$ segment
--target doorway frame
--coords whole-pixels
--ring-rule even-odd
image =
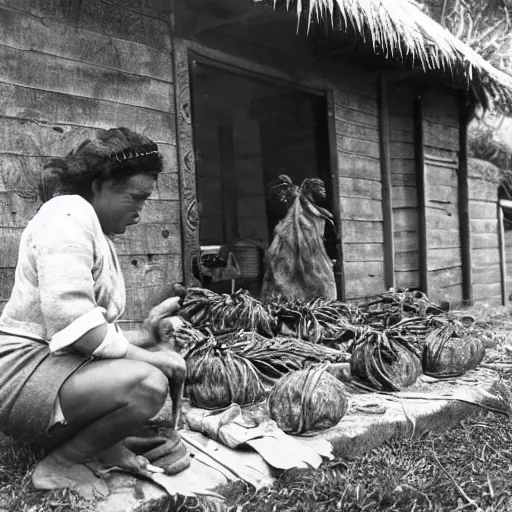
[[[224,71],[283,87],[291,87],[297,90],[324,97],[327,105],[327,120],[329,156],[329,166],[332,189],[331,199],[334,217],[337,221],[336,251],[337,255],[335,274],[338,299],[345,301],[344,265],[342,245],[342,227],[340,199],[337,194],[339,190],[339,179],[334,94],[332,83],[317,76],[313,77],[299,71],[292,74],[208,47],[194,41],[175,37],[173,41],[173,58],[175,82],[176,116],[176,137],[180,191],[183,263],[183,279],[186,286],[194,285],[193,269],[199,259],[199,216],[197,198],[196,154],[194,146],[194,132],[192,94],[193,81],[192,74],[193,66],[199,62]]]

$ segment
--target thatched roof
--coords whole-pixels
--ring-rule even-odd
[[[410,62],[426,71],[440,71],[450,74],[457,86],[466,88],[484,108],[494,108],[507,112],[512,112],[512,77],[494,67],[468,46],[427,15],[414,0],[253,0],[258,3],[272,2],[275,8],[282,5],[289,9],[295,9],[300,19],[306,19],[308,24],[315,23],[330,27],[335,31],[353,30],[363,40],[372,45],[375,53],[383,54],[387,58],[399,58],[404,61]]]

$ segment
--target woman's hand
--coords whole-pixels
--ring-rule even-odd
[[[146,327],[158,343],[160,341],[159,324],[163,319],[174,315],[179,311],[180,307],[179,302],[180,304],[181,297],[171,297],[151,309],[144,323]]]
[[[179,354],[173,351],[170,347],[166,348],[160,344],[148,350],[131,345],[125,357],[128,359],[143,361],[152,365],[160,369],[168,379],[169,383],[169,392],[172,403],[172,412],[171,427],[174,428],[178,422],[179,415],[181,408],[182,398],[186,374],[186,362]]]

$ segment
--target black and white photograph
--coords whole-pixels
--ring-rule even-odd
[[[512,0],[0,0],[0,512],[512,512]]]

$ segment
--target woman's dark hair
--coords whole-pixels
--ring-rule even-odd
[[[89,139],[85,141],[63,158],[54,158],[44,167],[39,188],[39,196],[43,203],[57,195],[78,194],[89,201],[92,193],[92,184],[94,180],[107,180],[112,179],[122,182],[136,174],[142,173],[158,175],[162,170],[163,164],[162,157],[158,150],[158,145],[147,137],[122,127],[105,130],[98,130],[95,139]]]

